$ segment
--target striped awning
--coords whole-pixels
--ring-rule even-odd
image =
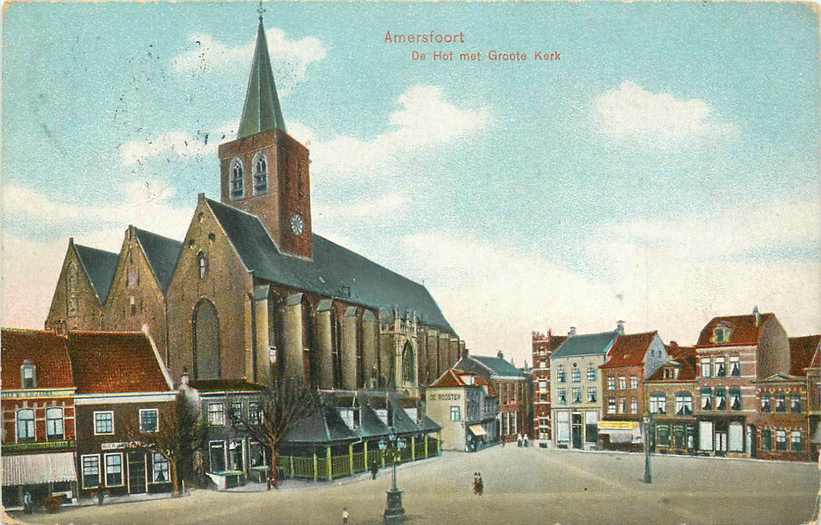
[[[28,484],[42,484],[50,482],[77,481],[73,452],[59,452],[55,453],[32,454],[9,456],[2,456],[2,486],[10,486]]]
[[[467,428],[469,428],[470,432],[474,434],[474,436],[479,437],[481,437],[487,435],[486,431],[484,429],[481,425],[471,425]]]

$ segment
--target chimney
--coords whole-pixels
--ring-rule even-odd
[[[576,328],[575,326],[571,326],[568,332],[568,336],[575,336],[576,334]]]
[[[617,321],[617,326],[616,331],[617,331],[619,335],[624,335],[624,327],[625,321],[621,320]]]
[[[757,305],[755,305],[753,310],[753,314],[755,318],[755,326],[757,327],[760,325],[761,321],[761,315],[759,309]]]
[[[504,355],[502,351],[500,350],[498,350],[497,353],[497,358],[502,359],[504,359]]]

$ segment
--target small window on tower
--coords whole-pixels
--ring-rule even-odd
[[[231,161],[230,174],[230,193],[231,199],[239,199],[244,197],[244,191],[243,168],[240,158],[236,158]]]
[[[254,165],[254,194],[262,194],[268,192],[267,160],[264,153],[260,152],[255,156]]]

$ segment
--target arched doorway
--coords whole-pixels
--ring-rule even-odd
[[[219,339],[220,333],[217,311],[212,302],[203,298],[195,307],[193,315],[193,356],[194,378],[199,379],[217,379],[221,376]]]

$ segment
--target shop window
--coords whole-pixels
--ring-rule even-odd
[[[119,486],[123,484],[122,467],[122,453],[116,453],[114,454],[105,454],[106,470],[106,485],[110,487],[113,486]]]
[[[30,409],[22,409],[17,411],[16,415],[17,437],[17,442],[34,441],[35,439],[35,421],[34,410]]]
[[[58,407],[51,407],[46,410],[46,418],[47,440],[62,440],[64,437],[64,426],[63,409]]]
[[[168,459],[161,454],[157,453],[152,453],[152,480],[156,483],[165,483],[170,481],[170,465]]]
[[[223,426],[225,423],[225,409],[224,404],[220,402],[210,403],[209,402],[207,411],[208,417],[208,421],[209,425],[216,426]]]
[[[766,428],[762,432],[761,443],[763,450],[769,451],[772,450],[772,433],[770,429]]]
[[[100,482],[100,468],[99,461],[100,463],[99,455],[90,455],[88,456],[82,456],[81,460],[82,468],[82,479],[84,488],[91,488],[99,486]]]
[[[139,412],[139,424],[140,432],[149,433],[158,432],[158,409],[141,409]]]
[[[778,451],[783,451],[787,449],[786,431],[782,430],[778,430],[776,433],[776,447]]]
[[[667,425],[657,425],[657,444],[661,446],[668,447],[670,446],[670,427]]]
[[[94,412],[94,434],[97,435],[114,434],[113,411],[103,411],[101,412]]]
[[[802,433],[799,431],[793,431],[791,434],[791,449],[794,451],[799,452],[803,450]]]

